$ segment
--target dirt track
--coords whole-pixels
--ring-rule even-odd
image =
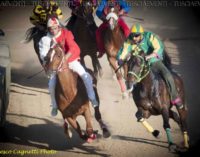
[[[5,31],[7,40],[10,46],[12,61],[12,79],[10,103],[7,116],[7,121],[4,139],[0,144],[0,149],[15,150],[18,152],[21,150],[31,150],[36,152],[37,156],[44,156],[44,149],[49,149],[56,150],[56,152],[47,152],[46,156],[52,156],[51,153],[55,156],[113,156],[163,156],[177,156],[168,152],[166,135],[162,127],[162,121],[161,116],[156,117],[152,117],[148,120],[155,128],[160,130],[163,135],[161,139],[155,139],[137,122],[135,116],[136,108],[131,98],[126,100],[122,100],[117,82],[113,80],[111,71],[105,55],[100,61],[104,71],[104,77],[98,81],[98,90],[101,102],[101,111],[104,120],[111,130],[112,136],[108,140],[101,137],[101,131],[95,120],[93,120],[94,128],[99,130],[99,138],[96,142],[89,144],[82,142],[75,133],[71,140],[66,140],[62,127],[63,121],[60,113],[55,119],[50,116],[50,101],[47,88],[47,80],[43,72],[29,81],[27,77],[41,70],[41,68],[32,47],[32,43],[28,44],[23,44],[19,42],[24,39],[24,34],[27,28],[32,27],[28,20],[32,7],[29,6],[24,8],[5,8],[1,9],[0,14],[1,28]],[[168,8],[164,7],[144,8],[136,7],[131,11],[130,16],[145,19],[142,23],[144,28],[160,35],[164,42],[167,50],[172,58],[175,67],[181,74],[184,80],[189,111],[188,120],[188,124],[191,144],[194,144],[200,137],[200,124],[199,120],[200,116],[200,100],[199,93],[200,85],[198,82],[200,79],[200,74],[198,69],[200,66],[200,37],[199,22],[192,12],[189,8]],[[180,130],[174,122],[170,121],[172,129],[172,134],[175,143],[180,144],[182,138]],[[124,18],[129,26],[136,22],[133,18]],[[67,7],[63,7],[65,18],[69,17],[70,13]],[[82,128],[85,128],[83,118],[79,118]],[[87,58],[88,65],[91,66],[90,60]],[[100,22],[95,18],[98,24]]]

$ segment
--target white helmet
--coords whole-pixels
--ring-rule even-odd
[[[60,26],[59,22],[57,18],[53,17],[54,18],[49,18],[47,23],[47,27],[58,26]]]

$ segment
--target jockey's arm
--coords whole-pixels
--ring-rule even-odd
[[[106,5],[106,1],[104,0],[102,0],[97,9],[96,14],[99,19],[102,19],[103,13],[103,11]]]
[[[69,50],[65,55],[65,61],[69,61],[68,60],[72,55],[72,54]]]
[[[127,59],[127,57],[132,50],[132,46],[129,44],[131,43],[125,42],[121,48],[118,52],[118,58],[119,60],[123,60],[123,61]]]
[[[123,0],[120,0],[119,3],[121,8],[120,12],[124,14],[125,12],[127,14],[130,10],[131,8],[128,3]],[[119,13],[119,15],[123,15],[121,14]]]
[[[162,59],[164,49],[163,44],[161,41],[162,40],[157,39],[159,38],[157,37],[153,34],[151,34],[150,39],[149,38],[151,44],[153,48],[153,52],[149,55],[146,56],[145,59],[148,60],[152,58],[157,58]]]

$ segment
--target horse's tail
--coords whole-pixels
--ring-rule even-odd
[[[179,77],[181,77],[181,76],[172,66],[171,59],[167,52],[165,51],[164,53],[163,62],[165,66],[169,69],[171,73]]]
[[[24,42],[27,43],[31,41],[38,32],[38,29],[36,27],[33,27],[29,28],[26,32],[25,37],[26,35]]]

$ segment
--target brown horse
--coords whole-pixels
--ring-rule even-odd
[[[102,33],[102,38],[104,42],[104,45],[105,51],[107,55],[108,60],[112,68],[116,71],[118,67],[116,59],[117,55],[117,54],[125,40],[125,36],[123,32],[118,24],[117,20],[111,16],[111,17],[107,20],[108,25],[109,25],[107,29],[105,29]],[[122,73],[118,71],[119,72],[116,72],[117,79],[119,83],[123,97],[126,97],[126,88],[123,80]],[[117,7],[116,8],[112,8],[108,9],[108,13],[107,18],[108,16],[109,18],[110,14],[115,14],[118,18],[118,13],[119,11]],[[126,72],[127,66],[125,65],[122,67],[124,68],[124,72]],[[126,76],[126,74],[123,75]]]
[[[78,75],[70,70],[67,65],[64,61],[64,52],[60,45],[58,43],[54,48],[50,50],[45,58],[46,62],[46,65],[49,73],[54,72],[58,73],[57,74],[57,80],[55,92],[56,94],[56,99],[58,106],[58,108],[62,114],[63,117],[65,121],[65,132],[68,137],[70,137],[68,127],[66,121],[76,130],[80,137],[89,141],[95,139],[95,135],[93,129],[91,121],[91,115],[89,105],[89,101],[85,87],[82,81],[78,76]],[[109,137],[110,133],[107,128],[105,124],[103,123],[99,109],[99,107],[95,107],[95,117],[103,131],[103,136],[105,137]],[[86,135],[83,135],[80,126],[76,120],[77,116],[78,116],[82,114],[85,118],[86,122]],[[96,86],[97,82],[93,74],[93,78],[94,88],[96,96],[99,102],[98,92],[97,94]],[[90,70],[90,74],[92,74],[92,70],[91,72]]]
[[[162,115],[163,121],[163,126],[166,132],[167,137],[170,151],[175,151],[177,150],[171,136],[169,118],[171,118],[180,125],[183,134],[184,140],[184,148],[189,148],[188,139],[187,126],[186,122],[187,114],[187,108],[185,104],[184,86],[181,78],[175,72],[171,71],[173,75],[175,82],[176,87],[178,91],[179,97],[181,98],[184,107],[180,109],[180,108],[176,107],[178,114],[172,110],[172,106],[170,99],[170,94],[167,86],[164,80],[158,74],[154,74],[151,70],[148,62],[144,58],[144,54],[142,51],[140,55],[136,54],[131,56],[131,57],[128,61],[128,74],[127,78],[128,90],[132,91],[132,95],[138,110],[136,113],[137,120],[142,123],[146,129],[156,137],[159,135],[159,131],[154,129],[149,125],[145,119],[148,119],[152,115]]]
[[[81,64],[86,67],[85,64],[84,57],[88,55],[90,56],[92,63],[94,71],[95,76],[98,78],[98,74],[101,77],[103,75],[102,68],[97,57],[97,51],[98,51],[95,39],[95,32],[97,28],[96,24],[94,20],[93,13],[93,5],[91,1],[92,0],[83,0],[79,8],[76,12],[76,19],[72,27],[71,24],[73,24],[69,21],[66,27],[72,31],[74,35],[75,39],[81,50],[81,56],[80,54],[81,60]]]

